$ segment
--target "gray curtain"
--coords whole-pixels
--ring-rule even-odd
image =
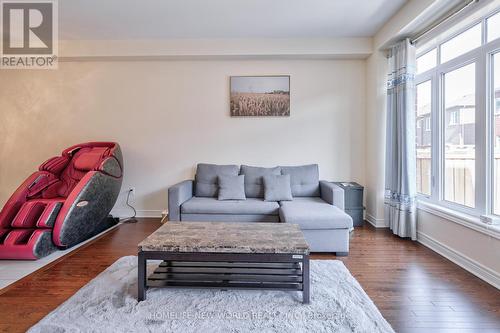
[[[416,175],[415,120],[415,85],[414,81],[415,73],[415,49],[408,39],[398,43],[390,50],[389,59],[389,70],[387,86],[387,117],[386,142],[385,219],[393,233],[401,237],[411,237],[412,240],[416,240]]]

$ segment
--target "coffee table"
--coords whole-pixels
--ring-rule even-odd
[[[146,300],[146,289],[155,287],[182,288],[254,289],[289,290],[302,291],[302,303],[310,303],[309,248],[298,225],[283,223],[234,223],[212,222],[184,222],[169,222],[162,226],[138,245],[138,301]],[[146,274],[147,260],[164,260],[149,278]]]

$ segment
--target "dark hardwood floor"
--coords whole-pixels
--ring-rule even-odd
[[[351,250],[349,256],[336,258],[342,260],[383,314],[397,332],[500,332],[500,291],[491,286],[432,251],[417,243],[395,237],[387,230],[378,230],[368,225],[355,229],[351,242]],[[5,332],[23,332],[72,295],[121,256],[136,254],[138,243],[161,225],[156,219],[141,219],[138,224],[124,224],[89,244],[13,284],[0,292],[0,331]],[[332,254],[314,254],[313,259],[335,259]]]

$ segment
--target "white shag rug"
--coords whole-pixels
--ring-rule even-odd
[[[148,290],[146,301],[137,303],[137,256],[129,256],[121,258],[81,289],[73,296],[57,308],[29,330],[29,332],[179,332],[368,332],[394,332],[356,280],[352,276],[340,260],[311,260],[311,303],[306,305],[301,303],[301,293],[290,291],[231,290],[225,291],[213,289],[173,289],[161,288]],[[148,275],[156,268],[157,264],[151,263],[148,267]]]

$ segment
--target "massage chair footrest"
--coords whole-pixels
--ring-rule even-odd
[[[13,259],[17,260],[21,259],[26,260],[35,260],[45,256],[59,249],[54,244],[52,240],[52,229],[14,229],[6,230],[4,229],[0,231],[0,259]]]

